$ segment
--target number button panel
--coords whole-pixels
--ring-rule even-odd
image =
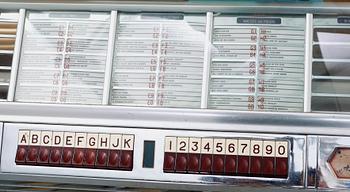
[[[285,140],[267,140],[247,138],[236,138],[184,137],[178,137],[174,136],[165,138],[165,150],[163,171],[169,173],[209,174],[216,175],[246,176],[255,177],[288,178],[288,160],[290,152],[289,146],[289,141]]]

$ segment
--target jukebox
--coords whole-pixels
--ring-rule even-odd
[[[264,2],[192,1],[133,2],[127,1],[0,1],[0,14],[0,190],[79,190],[106,191],[136,189],[220,191],[224,190],[279,191],[309,190],[346,191],[350,188],[350,2],[336,3],[307,1],[268,3]]]

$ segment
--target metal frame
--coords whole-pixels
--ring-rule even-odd
[[[246,138],[254,138],[270,140],[271,139],[286,139],[290,141],[292,154],[289,155],[289,175],[288,179],[230,176],[189,174],[163,173],[164,145],[165,136],[170,136],[174,135],[178,136],[201,137],[223,137],[223,134],[219,132],[199,131],[179,131],[171,130],[153,129],[151,135],[149,129],[115,128],[79,126],[41,125],[29,124],[17,124],[5,123],[4,133],[3,154],[1,158],[1,171],[7,173],[19,173],[53,175],[57,176],[59,175],[85,177],[104,178],[127,179],[136,181],[141,180],[148,181],[177,183],[188,182],[194,184],[222,184],[227,185],[242,186],[252,182],[261,187],[270,185],[274,186],[293,187],[304,188],[304,162],[306,142],[305,136],[291,135],[255,134],[248,134],[231,132],[224,135],[225,138],[235,137]],[[104,170],[94,169],[68,168],[33,166],[16,165],[14,159],[16,155],[17,141],[18,129],[31,130],[47,130],[64,131],[85,132],[112,133],[135,134],[134,155],[134,166],[133,171]],[[149,168],[142,168],[143,152],[143,140],[153,140],[156,142],[155,155],[155,167],[151,169]]]
[[[335,180],[327,164],[327,158],[336,146],[350,146],[349,139],[344,136],[350,136],[350,116],[343,114],[297,113],[250,112],[219,110],[157,108],[135,107],[107,106],[109,94],[106,90],[106,85],[110,76],[106,75],[104,100],[103,105],[83,105],[39,104],[12,102],[0,102],[0,120],[5,123],[5,129],[0,122],[0,133],[3,138],[1,165],[0,180],[33,181],[45,181],[63,183],[117,186],[154,187],[173,189],[216,190],[232,190],[233,185],[237,189],[248,189],[247,185],[254,182],[254,189],[260,190],[285,189],[305,188],[309,189],[322,188],[348,188],[350,182],[345,180]],[[290,177],[286,179],[254,178],[227,176],[168,174],[162,171],[164,137],[173,135],[180,136],[202,136],[263,138],[267,139],[280,138],[288,138],[293,144],[293,154],[290,160]],[[19,128],[48,130],[48,129],[92,132],[127,133],[136,135],[134,168],[132,172],[71,168],[65,168],[18,166],[14,164],[16,145],[17,132]],[[305,57],[305,90],[304,112],[310,112],[310,98],[311,57],[312,49],[311,45],[313,30],[312,23],[313,13],[322,14],[350,14],[350,4],[337,5],[333,4],[303,4],[295,5],[289,4],[285,6],[242,3],[207,4],[171,3],[148,2],[144,3],[129,3],[114,1],[101,2],[95,1],[84,3],[72,3],[26,2],[9,2],[0,2],[1,9],[15,10],[21,8],[16,44],[16,48],[11,78],[8,101],[13,101],[14,89],[19,56],[19,52],[23,30],[25,10],[42,10],[109,11],[116,16],[116,11],[127,12],[153,11],[160,12],[176,12],[201,13],[208,12],[207,19],[212,19],[213,12],[228,13],[242,13],[301,14],[306,15],[306,38]],[[154,170],[142,168],[142,152],[144,140],[156,140],[156,167]],[[114,47],[114,40],[110,38],[114,31],[110,31],[109,48]],[[323,186],[318,185],[320,180],[327,180]],[[111,66],[113,57],[106,59]],[[202,100],[202,109],[207,105]],[[331,137],[340,135],[345,137],[337,138]],[[117,19],[112,17],[111,24]],[[207,41],[211,40],[207,32]],[[211,53],[208,47],[205,52]],[[109,57],[113,53],[109,49]],[[210,54],[204,58],[210,59]],[[112,70],[106,69],[107,74]]]

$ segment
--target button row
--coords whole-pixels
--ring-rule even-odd
[[[118,134],[92,133],[84,133],[47,131],[27,130],[19,130],[18,145],[16,156],[16,164],[27,165],[63,166],[94,168],[111,169],[126,170],[132,170],[133,166],[134,135]]]
[[[63,147],[80,148],[99,149],[122,150],[133,150],[134,146],[134,135],[122,134],[91,133],[75,132],[48,131],[29,130],[20,130],[18,136],[18,145],[42,146],[51,147]]]
[[[17,149],[16,158],[16,164],[21,165],[55,166],[74,167],[97,168],[106,169],[110,169],[127,170],[131,171],[133,167],[133,150],[112,150],[98,149],[80,148],[58,147],[34,146],[29,146],[19,145]]]
[[[201,138],[176,137],[166,137],[164,162],[163,166],[164,172],[187,173],[213,174],[226,175],[238,175],[264,177],[270,177],[287,178],[288,174],[288,153],[289,155],[288,141],[260,140],[245,139]]]

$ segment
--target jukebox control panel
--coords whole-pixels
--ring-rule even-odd
[[[152,135],[149,129],[137,128],[74,126],[28,124],[18,124],[4,123],[4,140],[2,148],[2,158],[1,171],[19,173],[53,175],[67,175],[85,177],[92,175],[98,178],[117,178],[183,182],[187,181],[198,182],[220,183],[227,179],[242,182],[252,180],[263,183],[279,182],[284,181],[298,186],[303,179],[293,180],[302,176],[304,168],[305,136],[270,134],[236,133],[232,132],[223,133],[212,131],[189,131],[152,129]],[[212,180],[214,178],[220,179],[218,181]]]

